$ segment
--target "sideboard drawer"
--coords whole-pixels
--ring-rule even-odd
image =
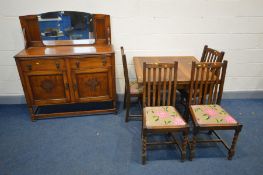
[[[64,70],[65,68],[64,60],[62,59],[38,59],[36,60],[29,60],[21,61],[21,67],[23,71],[37,71],[54,70]]]
[[[72,69],[81,69],[86,68],[99,67],[110,66],[111,64],[111,57],[109,56],[95,56],[93,57],[87,57],[75,58],[70,60],[70,64]]]

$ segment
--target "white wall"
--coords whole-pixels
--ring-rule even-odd
[[[121,46],[125,46],[129,64],[131,78],[135,78],[132,56],[137,55],[193,55],[200,58],[204,44],[208,45],[219,50],[224,50],[226,53],[225,57],[229,62],[225,87],[225,91],[248,91],[263,90],[263,0],[125,0],[112,0],[108,1],[96,0],[76,0],[72,1],[62,0],[47,0],[43,1],[29,0],[20,1],[16,0],[1,1],[0,11],[0,96],[13,95],[21,95],[23,92],[13,57],[17,52],[23,48],[23,41],[18,16],[60,10],[75,10],[93,13],[102,13],[111,15],[112,39],[116,52],[117,93],[123,93],[123,82],[124,84],[122,65],[119,48]]]

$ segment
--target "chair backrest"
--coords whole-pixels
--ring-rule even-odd
[[[124,54],[124,49],[121,45],[121,49],[120,47],[121,51],[123,65],[124,75],[125,81],[125,85],[126,93],[129,93],[130,91],[129,81],[128,70],[127,62],[125,52]]]
[[[189,102],[188,100],[189,105],[208,104],[220,104],[222,96],[225,77],[227,65],[227,61],[222,62],[224,63],[198,63],[192,62],[191,78],[191,82],[189,90]]]
[[[224,51],[220,52],[211,48],[208,48],[207,44],[206,46],[205,44],[203,51],[201,59],[201,62],[222,62],[223,60],[224,54],[226,53],[222,52]]]
[[[163,63],[149,64],[143,63],[143,105],[144,107],[149,106],[171,106],[169,105],[175,106],[176,99],[176,95],[177,75],[178,63],[174,61],[174,65],[173,63]]]

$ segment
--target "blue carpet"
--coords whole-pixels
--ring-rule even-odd
[[[142,167],[141,162],[140,121],[132,121],[128,123],[124,122],[124,111],[121,109],[118,115],[104,115],[40,120],[36,122],[31,122],[28,113],[26,105],[0,105],[0,175],[91,175],[95,174],[106,175],[115,175],[120,174],[124,175],[157,174],[182,174],[186,175],[195,174],[195,175],[228,174],[250,175],[259,174],[263,171],[263,141],[262,137],[263,131],[263,100],[223,100],[222,105],[229,112],[237,118],[244,126],[239,139],[235,155],[231,161],[226,160],[227,152],[222,145],[218,144],[208,145],[201,145],[197,147],[196,158],[192,161],[186,160],[184,163],[180,162],[180,156],[179,151],[170,147],[166,147],[148,150],[148,159],[147,164]],[[233,132],[221,132],[221,135],[230,141],[232,137]]]

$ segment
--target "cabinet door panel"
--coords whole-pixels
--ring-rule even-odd
[[[36,105],[53,104],[57,104],[62,103],[69,102],[70,98],[68,89],[68,85],[66,77],[66,74],[63,72],[57,72],[49,71],[47,72],[34,72],[26,73],[26,80],[27,88],[29,89],[29,93],[31,100],[32,104]]]
[[[73,77],[75,96],[77,101],[81,102],[107,100],[111,100],[112,98],[112,80],[111,67],[106,67],[108,68],[101,68],[82,70],[72,70]]]

